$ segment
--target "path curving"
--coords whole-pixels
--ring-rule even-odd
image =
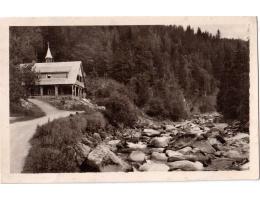
[[[46,123],[55,119],[68,116],[71,114],[75,114],[77,112],[75,111],[67,111],[59,110],[56,108],[47,103],[37,99],[29,99],[30,103],[31,102],[40,108],[44,111],[46,115],[44,117],[38,118],[31,120],[19,122],[17,122],[10,124],[10,172],[13,173],[20,173],[22,172],[26,156],[28,155],[29,150],[31,146],[29,142],[32,137],[35,133],[37,126],[38,125],[42,125]]]

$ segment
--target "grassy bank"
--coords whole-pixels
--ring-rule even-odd
[[[26,159],[26,160],[23,172],[26,173],[43,173],[72,172],[76,172],[81,171],[74,157],[74,148],[77,143],[84,137],[90,138],[94,132],[100,132],[104,131],[107,126],[107,122],[103,115],[99,112],[93,112],[86,114],[88,113],[74,115],[69,117],[57,119],[44,125],[37,128],[36,133],[30,141],[32,146]]]
[[[39,107],[32,103],[28,103],[31,105],[27,107],[20,106],[22,105],[14,104],[10,104],[10,123],[12,123],[20,121],[24,121],[33,119],[38,118],[45,116],[45,114]]]
[[[60,110],[77,111],[82,111],[87,109],[85,105],[76,99],[72,99],[74,98],[67,96],[69,97],[53,97],[39,98],[40,100],[45,101],[45,102],[50,104]]]

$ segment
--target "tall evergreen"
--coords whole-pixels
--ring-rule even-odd
[[[124,85],[133,93],[135,104],[149,113],[171,118],[179,118],[174,115],[185,116],[190,112],[204,112],[216,109],[227,118],[238,118],[245,121],[248,117],[249,103],[249,50],[248,41],[223,38],[219,30],[214,36],[207,31],[203,32],[200,28],[196,31],[190,26],[186,27],[170,25],[172,26],[109,26],[37,27],[11,27],[10,32],[10,62],[16,67],[18,63],[29,62],[34,59],[39,62],[44,61],[44,54],[47,42],[49,42],[53,50],[55,61],[62,61],[81,60],[87,75],[91,77],[113,79]],[[156,109],[162,112],[152,112],[152,107]],[[201,103],[206,102],[206,106]]]

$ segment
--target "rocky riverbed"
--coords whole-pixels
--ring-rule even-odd
[[[213,114],[197,115],[193,119],[181,122],[156,122],[149,120],[141,120],[135,129],[125,129],[121,131],[120,136],[109,136],[102,138],[99,132],[85,138],[74,147],[75,153],[75,159],[83,172],[113,172],[122,171],[126,172],[133,171],[173,171],[177,170],[186,171],[205,171],[228,170],[247,170],[249,167],[249,133],[247,129],[238,122],[233,122],[232,124],[218,123],[221,116],[217,113],[211,113]]]

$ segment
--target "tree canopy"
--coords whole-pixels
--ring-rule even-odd
[[[190,113],[196,111],[205,111],[217,109],[228,118],[248,119],[249,101],[249,42],[237,39],[228,39],[222,38],[219,29],[215,36],[207,32],[202,32],[200,28],[196,31],[189,26],[185,29],[181,26],[154,26],[87,26],[33,27],[10,27],[10,67],[14,66],[19,63],[35,61],[43,63],[48,41],[55,61],[65,61],[82,60],[86,75],[113,79],[124,85],[134,94],[134,104],[153,115],[175,119],[186,116]],[[201,102],[207,102],[207,110]],[[217,99],[215,103],[208,99]]]

